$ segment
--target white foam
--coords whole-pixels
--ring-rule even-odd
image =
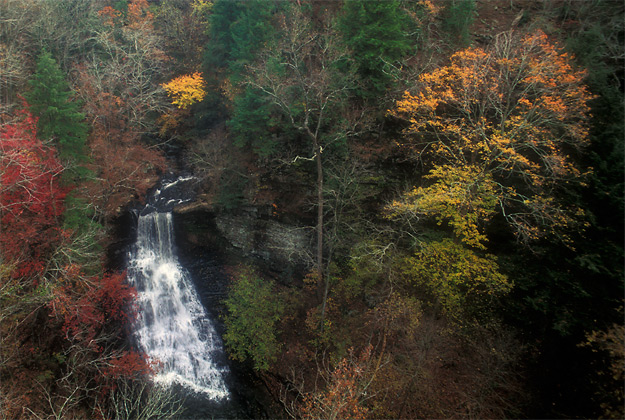
[[[176,185],[180,183],[195,179],[196,178],[192,176],[189,176],[185,177],[180,177],[173,181],[165,183],[162,185],[162,189],[164,190]]]
[[[196,290],[187,273],[180,265],[175,256],[173,245],[173,226],[171,213],[162,213],[154,212],[139,217],[137,243],[130,255],[128,274],[129,282],[136,287],[139,293],[137,301],[140,315],[135,326],[135,334],[139,343],[148,356],[162,364],[162,368],[155,377],[156,382],[172,385],[176,383],[194,392],[205,394],[209,398],[217,400],[227,398],[229,393],[224,380],[227,368],[218,366],[215,362],[215,355],[222,352],[222,344],[200,301]]]

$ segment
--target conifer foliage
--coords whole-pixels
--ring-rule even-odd
[[[36,71],[29,82],[31,90],[24,95],[31,105],[31,112],[38,117],[39,137],[54,141],[61,159],[71,161],[74,165],[85,163],[87,159],[85,145],[88,130],[84,114],[80,112],[81,104],[77,101],[56,61],[49,52],[43,50],[37,61]]]
[[[352,49],[352,53],[356,60],[357,70],[370,96],[383,94],[393,79],[393,76],[398,76],[396,63],[411,50],[409,39],[409,18],[405,12],[400,6],[400,1],[364,1],[346,0],[344,4],[340,21],[340,27],[347,45]]]

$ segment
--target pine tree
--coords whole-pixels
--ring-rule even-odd
[[[85,270],[92,275],[99,270],[99,257],[101,250],[98,240],[102,227],[96,222],[93,208],[81,194],[80,187],[94,175],[84,165],[89,161],[85,145],[88,129],[84,114],[80,112],[80,102],[75,100],[62,71],[53,56],[44,49],[38,59],[35,73],[29,82],[30,90],[25,96],[30,104],[30,110],[38,119],[37,125],[39,137],[44,140],[52,140],[57,150],[64,169],[61,180],[67,186],[72,188],[65,199],[64,228],[75,233],[74,247],[68,249],[67,254],[71,260],[83,264]]]
[[[244,1],[246,2],[220,1],[215,2],[212,11],[209,34],[210,40],[205,53],[205,65],[207,70],[227,66],[233,81],[237,82],[245,71],[245,67],[253,60],[260,46],[265,45],[273,36],[274,30],[270,22],[279,5],[267,1],[257,0]]]
[[[393,64],[410,51],[411,46],[408,36],[408,18],[397,0],[378,2],[347,0],[345,4],[339,26],[347,44],[351,48],[356,59],[357,70],[362,79],[367,84],[366,88],[369,94],[375,97],[384,92],[392,81]]]
[[[80,103],[73,99],[73,94],[59,66],[51,54],[44,50],[37,61],[36,71],[29,83],[31,89],[25,96],[31,106],[31,112],[38,117],[38,129],[41,138],[53,140],[59,152],[60,157],[70,170],[71,183],[74,183],[87,175],[86,169],[80,165],[86,162],[85,145],[88,127],[84,121],[85,117],[79,110]]]

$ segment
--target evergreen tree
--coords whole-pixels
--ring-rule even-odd
[[[207,47],[205,58],[206,67],[212,68],[228,67],[230,74],[236,81],[244,70],[246,65],[253,60],[255,54],[272,36],[275,31],[271,25],[271,19],[277,7],[272,2],[253,0],[242,2],[226,1],[217,1],[213,8],[210,23],[210,41]]]
[[[401,8],[399,0],[383,1],[367,1],[347,0],[344,5],[339,25],[347,44],[351,49],[356,62],[358,73],[367,84],[366,88],[374,97],[384,92],[391,82],[394,68],[393,64],[408,52],[411,47],[407,34],[409,21],[407,16]]]
[[[65,199],[64,228],[76,233],[73,246],[66,252],[71,261],[80,263],[88,273],[93,274],[99,270],[101,250],[98,240],[102,232],[102,226],[96,222],[93,207],[80,195],[79,186],[90,178],[91,173],[84,165],[88,160],[85,146],[88,130],[84,114],[79,111],[80,103],[75,100],[62,71],[56,61],[49,52],[43,50],[37,62],[36,71],[29,83],[31,89],[25,96],[31,107],[31,112],[38,117],[39,138],[46,140],[51,139],[54,143],[64,166],[63,183],[73,187]]]
[[[88,127],[84,120],[85,116],[79,111],[80,103],[73,99],[73,94],[69,87],[59,66],[51,54],[44,50],[37,61],[36,71],[29,83],[31,89],[25,96],[31,106],[32,113],[38,117],[38,128],[41,138],[53,140],[59,152],[60,157],[70,170],[70,182],[74,183],[87,175],[86,169],[80,165],[86,162],[85,145]]]
[[[259,89],[248,86],[243,94],[237,97],[234,102],[233,117],[229,120],[228,125],[232,132],[235,144],[240,147],[251,146],[253,151],[264,158],[275,152],[278,143],[268,128],[276,123],[271,118],[269,100]]]
[[[470,45],[470,35],[469,28],[473,22],[476,8],[475,0],[452,0],[445,3],[445,8],[442,14],[442,27],[449,37],[451,42],[457,46],[462,47]]]
[[[239,2],[223,1],[217,1],[214,5],[210,17],[208,31],[210,40],[206,48],[204,59],[207,69],[221,68],[225,66],[231,55],[234,43],[230,30],[230,26],[237,20],[238,16],[242,13],[243,3]]]

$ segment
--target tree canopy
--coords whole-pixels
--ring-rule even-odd
[[[624,67],[625,5],[617,1],[340,0],[248,1],[214,0],[1,0],[0,5],[0,410],[5,418],[173,418],[177,406],[170,393],[150,381],[159,365],[136,350],[130,336],[137,292],[127,285],[120,261],[132,216],[164,173],[192,173],[194,201],[175,207],[176,235],[204,264],[204,251],[221,257],[230,276],[222,281],[198,272],[198,290],[210,284],[232,370],[261,383],[268,416],[302,418],[623,418],[624,204]]]

